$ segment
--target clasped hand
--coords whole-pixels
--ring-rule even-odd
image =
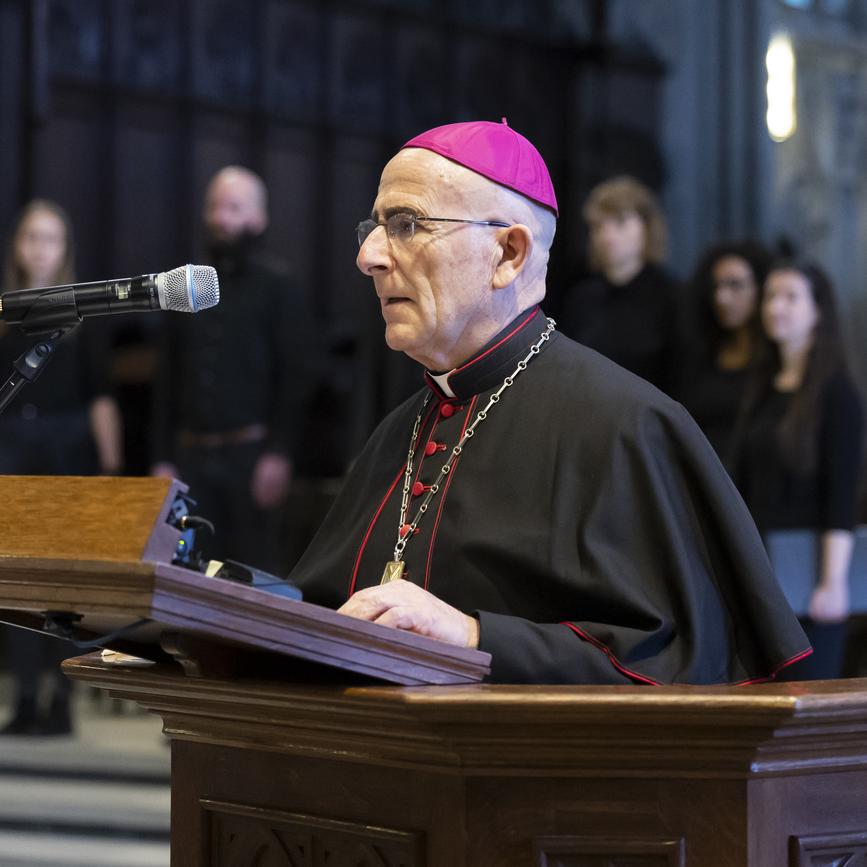
[[[432,594],[411,582],[401,579],[382,585],[363,589],[354,594],[338,611],[342,614],[423,635],[451,644],[463,647],[478,647],[479,627],[478,621],[444,602]]]

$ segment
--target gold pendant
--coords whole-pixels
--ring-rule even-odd
[[[405,562],[396,560],[387,563],[381,579],[381,586],[402,578],[405,570]]]

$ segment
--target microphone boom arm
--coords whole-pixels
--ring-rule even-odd
[[[0,388],[0,413],[2,413],[25,386],[34,381],[39,377],[47,364],[53,356],[56,345],[75,325],[71,325],[63,328],[56,329],[49,335],[41,337],[34,345],[19,356],[13,363],[13,373]]]

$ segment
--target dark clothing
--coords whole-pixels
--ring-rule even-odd
[[[817,435],[815,468],[808,471],[792,467],[781,450],[777,429],[796,393],[783,393],[769,386],[748,419],[736,445],[733,475],[761,531],[813,528],[819,533],[833,529],[852,530],[856,519],[857,488],[862,457],[863,409],[856,390],[848,376],[838,374],[828,381],[821,396]],[[847,624],[843,623],[818,623],[806,616],[801,622],[814,647],[814,655],[791,666],[785,677],[789,680],[807,680],[839,677],[842,671]],[[787,576],[778,574],[778,580],[785,584]]]
[[[154,408],[154,461],[174,463],[198,505],[196,512],[216,524],[216,538],[197,538],[206,556],[237,559],[265,569],[285,568],[277,553],[278,539],[274,516],[254,506],[250,489],[256,460],[267,452],[291,458],[297,453],[307,401],[314,382],[313,327],[302,294],[283,271],[248,250],[246,243],[224,251],[214,260],[220,283],[220,304],[195,315],[167,313]]]
[[[70,642],[53,636],[14,626],[5,626],[7,651],[15,663],[16,684],[18,688],[17,702],[38,707],[39,675],[44,670],[51,684],[51,703],[68,702],[72,691],[72,681],[63,674],[61,664],[65,659],[78,655],[81,651]]]
[[[91,432],[88,412],[83,409],[77,412],[46,413],[32,417],[22,415],[10,418],[0,418],[0,475],[96,475],[99,470],[97,455]],[[17,408],[13,402],[6,413],[14,412]],[[29,405],[24,403],[25,410],[29,412]]]
[[[220,285],[220,304],[196,314],[170,313],[165,315],[164,344],[156,389],[154,461],[175,462],[176,437],[179,431],[204,434],[232,432],[257,423],[267,426],[267,450],[291,456],[296,449],[303,409],[310,385],[312,327],[303,296],[287,275],[259,257],[245,256],[216,262]]]
[[[97,455],[90,428],[89,407],[96,398],[110,394],[111,390],[106,373],[109,368],[105,343],[99,330],[95,327],[92,333],[77,329],[69,333],[57,344],[54,354],[36,381],[26,385],[0,417],[0,473],[36,475],[86,475],[98,472]],[[7,330],[0,338],[0,371],[5,381],[13,371],[13,361],[35,344],[36,338],[22,335],[16,330]]]
[[[838,375],[828,381],[822,394],[818,430],[816,468],[807,472],[791,467],[784,457],[777,434],[779,424],[794,397],[794,393],[783,393],[769,386],[748,421],[738,446],[733,467],[733,476],[760,530],[807,528],[852,530],[856,517],[857,487],[861,462],[863,413],[860,399],[848,376]]]
[[[97,397],[112,393],[107,374],[110,367],[107,355],[107,344],[100,329],[87,323],[87,332],[82,326],[70,332],[57,344],[53,357],[48,361],[38,379],[26,385],[0,418],[24,417],[32,420],[46,415],[80,413]],[[37,337],[23,335],[17,330],[0,325],[0,374],[4,382],[13,372],[13,362],[37,342]]]
[[[110,392],[106,374],[109,366],[99,328],[95,327],[89,333],[76,328],[57,344],[54,354],[36,381],[26,385],[0,418],[0,474],[51,475],[86,475],[98,472],[98,460],[90,428],[89,407],[93,400]],[[4,732],[9,733],[68,732],[71,683],[60,670],[62,660],[80,652],[68,642],[12,626],[3,628],[8,663],[17,689],[15,716]],[[35,344],[36,338],[22,335],[16,330],[7,330],[0,338],[0,375],[8,380],[15,359]],[[46,671],[50,689],[48,706],[40,708],[38,700],[39,672]]]
[[[263,443],[247,443],[205,449],[179,448],[177,455],[177,464],[196,504],[194,513],[207,517],[216,527],[216,539],[201,532],[197,538],[197,546],[206,557],[223,558],[227,557],[272,571],[286,570],[281,561],[279,512],[259,508],[252,497],[251,480],[256,463],[263,453]]]
[[[680,406],[596,353],[555,332],[477,428],[405,550],[409,578],[461,611],[479,615],[481,649],[492,653],[492,681],[552,683],[721,683],[764,678],[808,650],[806,641],[774,582],[758,534],[730,481],[703,437]],[[335,608],[356,590],[378,583],[395,545],[408,441],[426,392],[433,391],[417,441],[414,481],[432,484],[450,448],[545,330],[545,318],[537,307],[525,313],[448,378],[457,398],[447,400],[433,382],[384,419],[356,462],[333,509],[292,575],[311,601]]]
[[[558,328],[567,336],[593,349],[671,395],[679,378],[679,333],[675,280],[658,265],[647,264],[639,274],[626,284],[620,286],[612,284],[602,275],[595,275],[577,284],[566,293],[558,320]]]
[[[798,681],[831,679],[840,677],[843,671],[848,631],[848,623],[818,623],[809,618],[802,618],[800,622],[813,648],[813,653],[781,671],[779,679],[783,681]]]
[[[720,458],[726,461],[730,456],[733,435],[739,410],[750,377],[751,367],[734,370],[724,370],[711,363],[699,364],[685,373],[685,383],[679,396],[681,402],[696,422]]]

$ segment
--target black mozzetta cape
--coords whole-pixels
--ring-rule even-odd
[[[809,652],[809,645],[774,580],[755,526],[717,457],[684,410],[647,383],[556,331],[469,439],[404,552],[410,578],[446,602],[480,619],[480,649],[492,653],[492,681],[507,683],[736,683],[763,679]],[[416,450],[414,482],[431,485],[461,433],[546,329],[545,315],[536,308],[525,312],[472,359],[450,374],[448,382],[456,397],[448,399],[429,376],[426,387],[386,417],[365,446],[325,522],[291,576],[302,588],[307,600],[334,608],[356,591],[379,582],[396,540],[407,450],[414,420],[429,390],[435,392],[424,413]],[[421,497],[413,496],[407,513],[412,520]]]

